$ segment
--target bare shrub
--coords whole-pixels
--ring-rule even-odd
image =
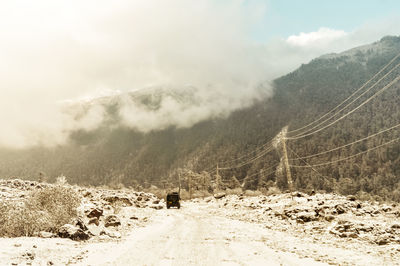
[[[229,195],[240,195],[244,192],[243,191],[241,187],[236,187],[238,188],[231,189],[227,188],[229,189],[226,189],[226,194]]]
[[[69,187],[57,185],[41,189],[30,194],[25,200],[19,201],[6,201],[0,202],[0,236],[14,237],[23,236],[31,236],[40,231],[51,231],[55,232],[59,227],[71,221],[71,219],[77,216],[76,208],[79,206],[81,201],[78,193]]]
[[[77,216],[76,208],[81,204],[81,199],[79,195],[76,191],[69,187],[65,186],[58,185],[53,187],[49,187],[36,191],[32,196],[30,205],[34,209],[41,211],[48,212],[52,220],[51,223],[53,227],[57,228],[69,222],[72,218]]]
[[[190,199],[190,197],[189,192],[185,190],[181,190],[180,193],[180,197],[182,200],[186,200]]]
[[[193,192],[192,197],[193,198],[202,198],[207,197],[212,195],[207,191],[203,190],[197,190]]]
[[[50,220],[49,213],[45,212],[38,211],[30,208],[26,203],[27,202],[2,202],[0,209],[1,212],[0,217],[0,236],[16,237],[21,236],[32,236],[36,232],[49,229],[51,225],[50,224]]]
[[[262,193],[260,191],[256,190],[255,191],[251,190],[246,190],[244,194],[246,195],[244,196],[260,196]]]
[[[154,194],[157,198],[162,199],[166,197],[167,193],[167,191],[163,189],[158,188],[154,186],[152,186],[149,188],[144,190],[145,192]]]
[[[263,194],[267,196],[279,194],[281,193],[281,191],[278,187],[272,186],[273,187],[269,187],[267,191]]]
[[[67,178],[63,175],[59,176],[56,178],[56,183],[57,185],[61,185],[62,186],[67,184]]]

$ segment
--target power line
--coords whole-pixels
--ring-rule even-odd
[[[251,180],[256,179],[254,178],[258,176],[257,175],[261,174],[259,173],[255,173],[249,176],[246,176],[241,180],[243,183],[244,179]],[[274,170],[267,173],[268,174],[262,173],[264,176],[268,176],[276,172],[276,170]],[[280,165],[278,164],[274,165],[276,166]],[[269,169],[273,168],[274,167],[270,167]]]
[[[227,162],[233,162],[245,157],[246,157],[252,153],[257,152],[257,150],[260,150],[268,145],[270,145],[266,151],[263,151],[257,155],[256,155],[249,159],[246,163],[237,165],[232,167],[227,167],[217,168],[220,170],[225,170],[234,168],[238,168],[248,164],[247,162],[249,162],[249,163],[254,161],[271,151],[273,147],[271,144],[274,139],[274,138],[272,139],[266,143],[252,151],[240,157],[235,159],[222,162],[222,164],[226,163]],[[216,171],[215,165],[211,167],[205,169],[207,170],[202,170],[204,171],[212,173]],[[261,155],[261,156],[258,155],[262,154]]]
[[[373,99],[379,95],[385,90],[390,87],[400,79],[400,76],[399,76],[393,80],[388,84],[374,94],[358,106],[354,108],[354,109],[343,115],[337,119],[321,128],[309,133],[302,135],[294,137],[286,137],[286,139],[291,140],[299,139],[305,137],[309,136],[321,131],[326,128],[329,127],[339,121],[351,114],[360,108]]]
[[[332,161],[324,163],[317,164],[304,166],[298,165],[289,165],[292,167],[297,168],[301,168],[316,167],[323,166],[339,162],[347,160],[355,157],[366,153],[370,151],[375,150],[381,147],[388,145],[397,141],[400,140],[400,137],[398,137],[375,147],[365,150],[367,151],[360,152],[354,155]]]
[[[270,167],[269,167],[266,169],[262,169],[263,171],[262,173],[258,172],[255,173],[249,176],[245,176],[248,178],[251,178],[255,176],[260,175],[260,174],[265,175],[264,172],[265,171],[267,171],[273,168],[274,168],[280,164],[278,163],[274,165]],[[270,172],[272,173],[276,171],[275,169],[274,171]]]
[[[306,164],[315,172],[320,176],[326,180],[330,181],[328,180],[330,179],[328,179],[324,176],[311,165],[300,157],[298,154],[288,147],[288,148],[294,155],[298,157],[298,159],[300,159]]]
[[[255,161],[272,151],[273,151],[274,148],[272,146],[270,147],[256,156],[243,163],[241,163],[237,165],[230,167],[223,167],[217,169],[221,170],[226,170],[230,169],[239,168],[249,164]]]
[[[293,130],[287,132],[290,133],[296,132],[308,127],[324,118],[326,116],[337,109],[346,102],[357,93],[361,90],[374,79],[381,73],[392,63],[400,56],[400,53],[399,53],[388,63],[378,72],[370,79],[366,82],[358,89],[354,92],[348,97],[338,105],[328,112],[316,120],[300,128]]]
[[[376,82],[369,88],[361,94],[358,96],[345,106],[335,113],[333,114],[329,117],[311,128],[310,129],[298,134],[292,137],[296,137],[299,136],[316,128],[322,124],[323,124],[331,119],[342,111],[348,107],[368,92],[373,88],[381,81],[389,75],[395,69],[399,66],[400,66],[400,63],[399,63],[387,73]]]
[[[247,161],[230,167],[218,167],[218,170],[226,170],[238,168],[242,167],[251,163],[255,161],[272,151],[273,151],[273,146],[270,146],[269,148],[255,156],[251,158]],[[203,170],[211,173],[212,173],[216,171],[216,168],[213,169],[213,167],[209,167],[208,170]],[[208,171],[212,169],[214,170],[210,171]]]
[[[244,162],[238,164],[230,167],[222,167],[217,169],[221,170],[225,170],[239,168],[249,164],[253,162],[272,151],[273,149],[272,143],[275,138],[273,138],[261,146],[237,158],[223,162],[224,163],[231,162],[235,162],[240,160],[260,150],[265,149],[258,154]],[[323,127],[312,132],[306,134],[300,133],[293,137],[286,137],[285,139],[293,140],[312,135],[332,125],[346,117],[351,114],[376,97],[400,79],[400,77],[397,77],[388,84],[352,110],[343,115],[334,121]],[[362,86],[354,92],[345,100],[330,111],[318,119],[307,125],[301,128],[287,132],[291,133],[299,131],[310,126],[311,125],[316,123],[331,113],[337,110],[341,106],[349,100],[357,93],[365,87],[374,79],[380,74],[400,56],[400,52],[387,64],[377,73]],[[317,127],[326,122],[345,109],[373,88],[382,80],[390,74],[395,69],[400,65],[400,62],[370,87],[365,91],[348,104],[333,114],[328,118],[306,131],[304,133],[313,129]],[[309,158],[330,152],[353,144],[364,140],[385,132],[395,127],[392,128],[379,132],[370,136],[334,149],[320,153],[308,156],[302,157],[304,158],[299,157],[300,159]],[[216,168],[210,172],[212,173],[216,171]],[[211,168],[208,168],[208,172]],[[396,127],[400,125],[394,126]]]
[[[219,162],[223,164],[227,163],[231,163],[242,159],[243,158],[244,158],[252,154],[253,153],[257,152],[257,150],[261,150],[263,149],[272,143],[273,139],[270,140],[264,144],[262,146],[258,147],[252,151],[249,152],[237,158],[230,160]]]
[[[326,154],[333,151],[339,150],[339,149],[347,147],[357,143],[371,138],[389,131],[398,127],[400,127],[400,123],[396,125],[391,127],[383,130],[371,135],[344,145],[322,152],[306,156],[301,157],[294,159],[288,159],[291,161],[301,159],[301,160],[310,158],[325,154]]]

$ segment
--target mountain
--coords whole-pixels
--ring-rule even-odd
[[[132,103],[152,111],[159,109],[161,101],[168,97],[187,106],[204,104],[204,98],[199,103],[195,87],[187,86],[178,89],[156,88],[95,99],[89,104],[100,104],[106,108],[106,118],[101,126],[93,130],[78,130],[71,133],[69,144],[52,148],[37,147],[25,150],[0,150],[0,177],[38,178],[42,175],[52,179],[61,174],[67,175],[72,183],[97,184],[122,183],[126,185],[140,185],[159,184],[161,179],[177,183],[176,169],[187,168],[197,172],[216,168],[217,161],[220,167],[227,167],[243,162],[258,154],[252,152],[277,135],[285,126],[289,126],[289,132],[312,122],[334,108],[372,77],[400,52],[400,37],[387,36],[372,44],[359,47],[337,54],[324,55],[273,81],[274,93],[272,97],[260,98],[248,107],[237,110],[229,115],[217,116],[181,127],[170,126],[167,122],[161,130],[138,131],[121,123],[120,115],[121,102],[128,97]],[[287,140],[290,164],[309,166],[343,159],[389,141],[400,135],[396,129],[336,151],[304,160],[309,164],[295,157],[314,154],[347,144],[400,123],[400,86],[397,82],[354,112],[332,125],[312,135],[299,139]],[[335,191],[346,194],[352,194],[364,192],[382,198],[400,200],[400,182],[396,179],[400,174],[400,146],[397,141],[390,145],[339,162],[312,168],[291,168],[296,188]],[[285,189],[287,182],[280,170],[267,175],[265,170],[280,162],[281,152],[279,147],[250,164],[231,170],[220,170],[221,179],[228,179],[234,176],[241,182],[249,175],[256,178],[244,180],[247,188],[275,186]],[[395,69],[372,88],[330,122],[356,107],[400,74],[400,69]],[[400,61],[399,57],[383,72],[368,84],[373,84]],[[86,112],[88,103],[80,103],[79,112]],[[240,158],[232,163],[222,163]]]

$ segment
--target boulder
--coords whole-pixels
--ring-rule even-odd
[[[84,231],[88,230],[88,229],[82,219],[78,218],[76,218],[74,222],[72,223],[75,227],[76,226]]]
[[[70,224],[66,224],[59,228],[58,232],[58,236],[64,238],[69,238],[76,241],[86,240],[90,237],[88,233],[84,232],[83,230],[76,226]]]
[[[338,214],[342,214],[346,212],[346,208],[342,205],[339,204],[335,206],[335,208]]]
[[[304,193],[300,192],[296,191],[298,192],[293,192],[292,195],[294,197],[307,197],[308,195]]]
[[[158,205],[160,204],[156,205],[152,205],[149,207],[157,210],[163,209],[163,205]]]
[[[400,224],[394,224],[390,227],[393,229],[400,229]]]
[[[40,231],[38,235],[39,237],[44,238],[51,238],[55,236],[56,235],[50,232],[42,231]]]
[[[382,211],[387,212],[391,211],[392,209],[392,207],[387,205],[385,205],[381,207]]]
[[[301,222],[299,223],[304,223],[317,220],[317,218],[314,211],[313,213],[307,212],[299,212],[301,213],[297,213],[296,217],[296,221]]]
[[[220,199],[226,196],[226,193],[224,192],[221,192],[214,194],[214,196],[215,199]]]
[[[355,201],[356,199],[357,198],[353,195],[349,195],[345,198],[350,201]]]
[[[127,206],[131,206],[133,205],[131,201],[127,196],[117,195],[106,195],[108,196],[103,195],[102,198],[104,200],[112,204],[118,202],[120,202],[127,205]]]
[[[94,218],[91,218],[88,222],[89,225],[94,224],[97,226],[99,226],[99,219],[96,217],[92,217]]]
[[[98,218],[103,215],[103,210],[99,208],[94,208],[90,210],[89,211],[87,215],[88,218]]]
[[[389,243],[390,242],[388,238],[384,236],[380,236],[376,238],[374,242],[379,245],[385,245]]]
[[[333,221],[335,218],[333,215],[327,215],[323,217],[325,218],[324,219],[329,222]]]
[[[109,215],[105,217],[105,219],[104,223],[105,227],[106,227],[115,226],[113,227],[121,225],[120,218],[119,220],[118,216],[114,215]]]
[[[101,235],[105,235],[112,238],[121,238],[122,235],[120,235],[122,234],[116,231],[113,231],[105,229],[101,231],[100,234]]]

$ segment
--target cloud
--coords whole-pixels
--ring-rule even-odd
[[[273,72],[272,74],[278,76],[294,70],[302,63],[306,63],[315,58],[325,54],[334,53],[339,53],[349,49],[377,41],[387,35],[400,35],[400,30],[398,26],[400,22],[400,17],[392,17],[382,21],[371,21],[350,32],[346,32],[342,30],[322,27],[315,31],[306,33],[302,32],[296,35],[292,35],[285,39],[279,38],[270,41],[264,46],[265,52],[264,56],[268,58],[274,63]]]
[[[338,39],[345,37],[348,34],[344,31],[340,30],[336,30],[323,27],[318,30],[319,31],[306,33],[302,32],[298,35],[293,35],[288,37],[287,40],[288,43],[295,46],[315,46],[323,44],[326,44]]]
[[[242,10],[242,1],[234,1],[227,3],[216,3],[212,1],[187,1],[179,0],[165,1],[143,0],[132,1],[118,0],[111,3],[103,0],[75,1],[27,1],[0,2],[0,48],[2,52],[0,63],[1,78],[0,91],[0,121],[3,126],[0,135],[0,146],[22,146],[46,143],[50,145],[64,143],[70,131],[80,126],[94,128],[102,121],[99,117],[104,111],[97,107],[98,115],[94,115],[95,111],[89,111],[88,116],[77,121],[70,114],[74,111],[65,112],[65,106],[54,104],[69,99],[93,98],[105,91],[128,91],[141,89],[150,86],[161,86],[180,87],[190,85],[198,89],[197,96],[218,94],[222,102],[229,100],[229,104],[213,103],[222,107],[217,113],[223,113],[249,103],[256,96],[252,88],[264,78],[266,70],[257,55],[253,53],[246,30],[253,20],[250,9]],[[139,129],[148,128],[142,119],[136,117],[138,113],[123,114],[127,121],[138,121],[131,126]],[[166,102],[161,109],[171,113],[175,108]],[[157,129],[160,122],[153,120],[151,128]],[[193,116],[203,120],[205,115],[198,113]],[[199,108],[199,112],[210,112]],[[172,125],[177,119],[170,119]]]
[[[265,44],[255,43],[250,36],[251,29],[265,13],[266,4],[243,5],[244,1],[180,0],[161,1],[149,0],[116,0],[111,3],[105,0],[69,1],[42,0],[38,1],[16,0],[0,2],[0,74],[0,122],[2,126],[0,133],[0,146],[23,147],[34,145],[53,145],[65,143],[71,130],[80,128],[91,130],[102,124],[105,111],[101,105],[94,104],[87,106],[66,104],[68,99],[88,99],[106,95],[112,95],[150,88],[162,88],[186,95],[190,93],[189,104],[171,96],[163,97],[158,110],[149,110],[125,98],[120,113],[123,124],[144,132],[165,128],[169,126],[187,127],[210,117],[225,116],[234,110],[250,105],[256,99],[270,95],[271,91],[266,84],[273,79],[324,53],[338,51],[379,39],[390,29],[396,33],[395,22],[392,26],[375,24],[351,34],[332,29],[321,29],[313,33],[304,33],[284,39],[276,39]],[[259,86],[260,82],[265,85],[261,95]]]

